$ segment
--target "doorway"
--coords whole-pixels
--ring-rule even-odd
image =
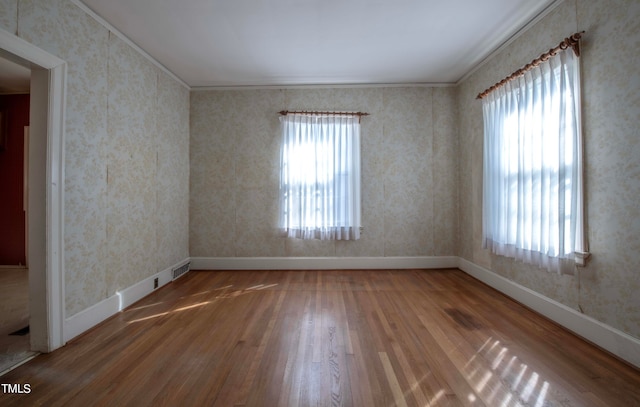
[[[29,286],[27,258],[27,222],[28,186],[27,182],[30,97],[30,84],[31,70],[6,58],[0,58],[0,195],[4,198],[0,199],[0,373],[29,359],[35,354],[30,345],[29,308]]]
[[[29,352],[49,352],[64,345],[64,288],[63,269],[64,238],[63,227],[64,199],[64,119],[66,63],[9,32],[0,29],[0,57],[27,69],[30,73],[29,82],[30,91],[28,145],[26,156],[28,161],[25,206],[27,217],[25,262],[28,267],[28,302]]]

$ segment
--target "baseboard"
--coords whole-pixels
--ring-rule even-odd
[[[189,262],[188,258],[143,280],[127,288],[117,291],[116,294],[84,310],[65,320],[64,327],[64,341],[67,342],[138,301],[154,291],[154,279],[158,277],[158,288],[163,286],[172,281],[172,270],[181,266]]]
[[[119,297],[114,295],[70,317],[65,319],[63,329],[63,338],[65,343],[105,320],[119,311]]]
[[[464,259],[459,258],[459,268],[470,275],[559,324],[580,336],[633,365],[640,368],[640,340],[597,320],[503,277],[483,267]]]
[[[407,269],[422,268],[429,269],[458,268],[458,256],[424,256],[422,257],[232,257],[191,257],[191,270],[318,270],[341,269]]]

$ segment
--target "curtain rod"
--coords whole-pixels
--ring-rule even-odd
[[[359,118],[370,115],[369,113],[363,112],[339,112],[317,111],[292,111],[284,110],[279,112],[280,115],[296,114],[317,115],[338,115],[355,116],[359,116]]]
[[[580,31],[582,32],[575,33],[569,37],[564,39],[559,45],[553,48],[548,51],[513,73],[477,95],[476,99],[481,99],[507,83],[523,75],[528,71],[540,65],[541,63],[546,61],[560,52],[571,47],[577,56],[580,57],[580,47],[579,40],[586,31]]]

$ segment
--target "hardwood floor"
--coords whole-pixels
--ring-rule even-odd
[[[275,271],[191,272],[51,354],[41,355],[0,378],[1,383],[29,385],[29,394],[0,394],[0,405],[93,406],[335,406],[545,406],[640,406],[640,373],[458,270],[370,271]]]

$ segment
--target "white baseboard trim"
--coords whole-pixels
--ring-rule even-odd
[[[70,317],[65,319],[63,329],[63,337],[65,343],[105,320],[119,311],[119,299],[117,295],[114,295]]]
[[[188,258],[143,280],[127,288],[117,291],[116,294],[66,319],[64,325],[64,341],[66,342],[74,338],[138,301],[154,291],[154,279],[158,277],[158,289],[172,281],[172,271],[177,268],[189,262]]]
[[[552,320],[587,340],[606,350],[640,369],[640,340],[556,301],[542,295],[526,287],[520,285],[466,259],[459,258],[459,268],[470,275],[539,313]]]
[[[407,269],[422,268],[429,269],[458,268],[458,256],[424,256],[422,257],[232,257],[191,257],[191,270],[319,270],[342,269]]]

